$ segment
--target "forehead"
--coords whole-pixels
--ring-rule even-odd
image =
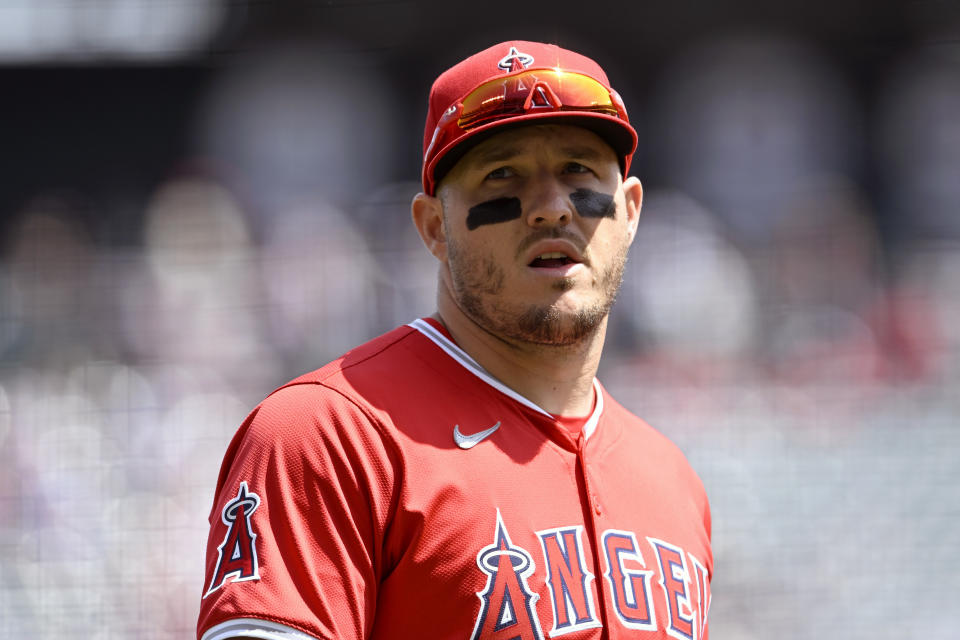
[[[588,160],[618,162],[618,158],[612,147],[593,131],[579,126],[555,124],[533,124],[507,130],[494,135],[475,146],[462,157],[458,164],[467,167],[505,161],[520,156],[529,155],[533,156],[545,154]]]

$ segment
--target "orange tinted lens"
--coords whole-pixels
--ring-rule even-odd
[[[462,100],[462,111],[457,123],[463,129],[475,126],[488,119],[529,110],[531,106],[535,108],[550,108],[556,110],[585,110],[606,112],[615,115],[619,115],[609,90],[593,78],[578,73],[553,70],[533,70],[483,83]]]

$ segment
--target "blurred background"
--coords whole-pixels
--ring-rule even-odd
[[[679,443],[703,478],[713,506],[715,569],[710,627],[714,639],[956,638],[960,620],[960,246],[960,22],[955,1],[728,1],[465,4],[395,0],[272,2],[264,0],[0,0],[0,638],[174,639],[192,637],[198,611],[208,516],[221,455],[246,413],[273,388],[375,335],[433,311],[436,267],[409,224],[408,205],[418,185],[427,90],[437,73],[476,50],[509,38],[550,40],[597,58],[625,99],[641,139],[632,172],[645,183],[645,208],[599,376],[618,399]]]

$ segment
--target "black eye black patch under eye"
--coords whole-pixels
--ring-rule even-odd
[[[473,230],[482,225],[499,223],[521,218],[521,203],[518,197],[503,197],[480,203],[469,209],[466,222],[469,230]]]
[[[614,218],[616,210],[613,196],[608,194],[603,193],[584,188],[581,188],[571,193],[570,198],[579,214],[583,217],[588,218],[604,218],[602,217]]]

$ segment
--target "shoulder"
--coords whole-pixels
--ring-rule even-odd
[[[616,431],[626,437],[633,439],[642,439],[645,445],[666,449],[673,453],[679,453],[679,449],[666,436],[643,419],[625,407],[611,395],[607,389],[603,387],[603,421],[616,425]]]
[[[318,437],[325,438],[332,434],[362,436],[363,432],[370,431],[389,439],[395,413],[429,395],[437,377],[436,369],[443,353],[414,328],[404,325],[355,348],[322,367],[293,379],[277,388],[258,405],[247,422],[248,436],[300,443]]]
[[[408,326],[401,326],[352,349],[324,366],[295,378],[277,388],[260,403],[258,410],[268,416],[282,415],[288,417],[298,416],[304,419],[314,415],[317,409],[341,408],[347,411],[355,410],[363,414],[371,402],[367,395],[368,386],[355,384],[357,381],[373,379],[380,382],[376,387],[389,388],[391,379],[396,379],[402,370],[411,366],[411,354],[424,348],[416,330]]]
[[[349,351],[339,358],[316,370],[298,377],[283,385],[270,396],[293,397],[309,396],[313,393],[338,393],[346,400],[368,407],[388,407],[434,385],[439,369],[449,366],[444,352],[418,330],[405,324]]]
[[[610,425],[615,436],[608,441],[609,450],[614,451],[616,455],[625,457],[621,461],[625,468],[642,469],[648,485],[657,487],[657,491],[680,504],[688,504],[696,518],[701,519],[708,538],[712,527],[709,501],[706,488],[701,478],[679,446],[667,436],[624,407],[605,392],[604,397],[604,418],[619,424]]]
[[[398,367],[409,357],[409,349],[422,349],[426,346],[424,340],[418,340],[419,332],[409,325],[403,325],[377,337],[348,351],[343,355],[320,368],[293,379],[280,387],[274,394],[283,389],[300,385],[305,385],[330,383],[342,375],[345,370],[363,371],[385,367]]]
[[[380,411],[372,400],[351,386],[345,372],[377,358],[408,332],[398,330],[368,343],[315,371],[296,378],[274,390],[256,406],[236,432],[223,458],[218,487],[234,486],[238,479],[246,479],[264,496],[279,492],[299,496],[312,491],[325,495],[330,487],[353,486],[370,501],[382,501],[381,518],[385,517],[393,486],[403,469],[403,451],[391,422],[390,411]]]
[[[620,446],[627,445],[629,451],[642,451],[646,459],[655,461],[662,473],[669,473],[675,477],[685,479],[699,491],[703,492],[703,485],[698,475],[689,462],[685,454],[677,444],[662,432],[623,406],[604,389],[604,419],[617,435],[617,441]]]

